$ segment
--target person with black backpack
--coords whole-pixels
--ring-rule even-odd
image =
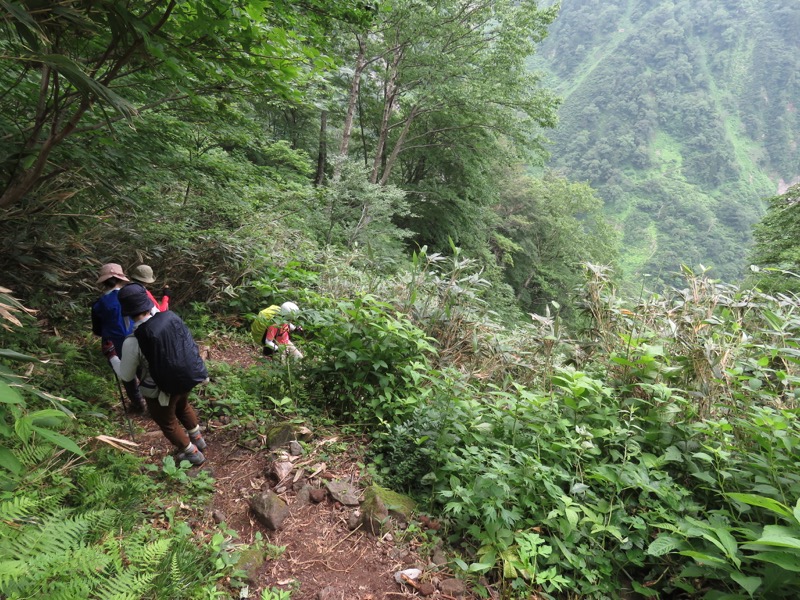
[[[124,315],[131,318],[134,324],[134,332],[124,340],[122,359],[117,358],[112,364],[122,381],[129,381],[136,377],[137,368],[141,374],[140,388],[145,399],[151,416],[159,426],[166,438],[178,448],[175,459],[179,462],[187,459],[192,465],[200,465],[206,460],[202,452],[207,446],[201,433],[197,415],[189,400],[189,394],[194,387],[208,379],[208,373],[190,331],[183,321],[172,311],[152,313],[153,304],[149,298],[145,288],[139,284],[133,283],[122,288],[117,295]]]

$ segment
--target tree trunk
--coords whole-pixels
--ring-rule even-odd
[[[61,131],[51,133],[43,142],[33,163],[30,168],[17,170],[0,197],[0,208],[5,208],[20,201],[34,186],[41,176],[47,164],[50,154],[55,147],[76,128],[77,124],[91,104],[87,101],[83,101],[77,108],[73,115]]]
[[[35,160],[28,168],[19,166],[12,175],[0,198],[0,208],[5,208],[22,200],[38,183],[46,167],[51,153],[65,138],[75,132],[78,124],[97,99],[96,95],[88,93],[82,94],[82,100],[66,124],[61,128],[61,112],[56,106],[58,102],[58,84],[57,71],[50,76],[50,68],[44,65],[39,102],[37,106],[37,118],[31,133],[23,146],[23,150],[33,149],[40,144]],[[143,34],[136,34],[126,50],[113,63],[101,79],[94,79],[98,84],[107,87],[120,75],[121,69],[129,63],[144,41]],[[154,36],[162,28],[170,17],[178,0],[169,0],[162,15],[145,35]],[[112,48],[116,47],[118,40],[115,38],[91,70],[92,76],[96,75],[110,57]],[[46,121],[50,122],[50,133],[41,141],[39,135]],[[52,104],[52,114],[47,114],[48,104]],[[54,47],[48,49],[55,54],[60,54]]]
[[[367,63],[365,55],[366,49],[365,43],[361,38],[357,38],[359,47],[354,73],[349,92],[347,110],[343,127],[342,137],[339,152],[342,157],[346,157],[348,153],[350,139],[352,132],[353,122],[356,106],[360,92],[360,83],[362,75]]]
[[[404,142],[412,123],[419,112],[419,107],[415,105],[407,118],[402,131],[390,155],[387,160],[379,183],[385,186],[387,182],[392,169],[401,150]]]
[[[314,183],[315,186],[319,186],[324,183],[325,175],[325,168],[327,161],[327,110],[322,110],[320,117],[320,130],[318,154],[317,167]]]
[[[396,98],[398,93],[397,82],[399,75],[399,65],[402,59],[403,54],[403,50],[401,46],[397,46],[394,51],[393,61],[388,65],[388,75],[385,86],[384,97],[384,107],[378,137],[378,141],[373,159],[373,165],[370,180],[371,183],[377,183],[379,170],[384,160],[384,155],[386,144],[390,129],[389,125]]]

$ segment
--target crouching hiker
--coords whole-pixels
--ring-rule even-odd
[[[290,333],[303,333],[303,327],[296,325],[291,321],[299,314],[299,307],[294,302],[284,302],[281,306],[273,305],[260,311],[251,325],[251,335],[254,342],[262,347],[262,355],[272,357],[277,353],[283,353],[295,359],[302,359],[303,355],[290,340]]]
[[[208,380],[207,370],[189,330],[183,321],[172,311],[150,313],[153,305],[147,295],[145,288],[138,284],[130,284],[119,290],[118,297],[123,316],[130,316],[134,324],[134,332],[124,340],[122,358],[112,362],[121,380],[128,381],[136,377],[137,368],[141,372],[140,387],[147,404],[150,414],[168,440],[177,447],[176,461],[186,460],[195,465],[201,465],[205,460],[202,450],[206,448],[206,443],[201,434],[197,414],[189,402],[190,391],[198,384]]]

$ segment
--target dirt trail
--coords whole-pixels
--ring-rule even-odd
[[[384,600],[422,597],[415,588],[395,582],[394,574],[403,569],[418,568],[423,571],[421,582],[433,583],[453,577],[446,567],[433,567],[427,552],[423,553],[418,541],[401,539],[404,532],[394,532],[379,538],[349,528],[348,521],[354,509],[333,501],[329,495],[321,502],[295,502],[297,492],[291,484],[279,486],[269,471],[276,454],[260,444],[241,444],[242,430],[213,420],[209,422],[204,421],[207,462],[201,467],[215,478],[215,492],[209,508],[203,515],[181,506],[181,516],[196,530],[210,530],[222,519],[238,536],[237,542],[250,544],[256,541],[256,533],[260,532],[266,542],[285,549],[278,557],[271,559],[251,572],[248,598],[260,599],[262,591],[268,588],[290,591],[292,600]],[[313,488],[323,488],[329,480],[345,481],[360,490],[359,440],[332,440],[352,442],[353,450],[336,456],[332,465],[330,454],[326,454],[327,464],[321,458],[332,439],[315,439],[305,445],[306,453],[297,460],[307,475],[317,473],[305,480]],[[253,494],[272,489],[290,506],[290,513],[278,531],[270,531],[254,518],[248,502]],[[161,465],[161,459],[173,449],[148,416],[133,416],[135,424],[146,432],[137,436],[140,451],[150,462]],[[207,357],[246,367],[257,359],[249,347],[226,340],[225,345],[207,348]],[[449,599],[455,597],[436,590],[429,598]],[[458,598],[474,598],[469,593]]]

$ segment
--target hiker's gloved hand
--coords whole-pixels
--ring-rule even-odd
[[[170,298],[171,294],[171,291],[169,287],[165,285],[162,291],[162,297]]]
[[[301,335],[305,333],[305,332],[302,326],[296,325],[293,332]]]
[[[117,357],[117,355],[114,344],[111,340],[107,340],[102,344],[101,349],[103,354],[107,360],[111,360],[112,358]]]

